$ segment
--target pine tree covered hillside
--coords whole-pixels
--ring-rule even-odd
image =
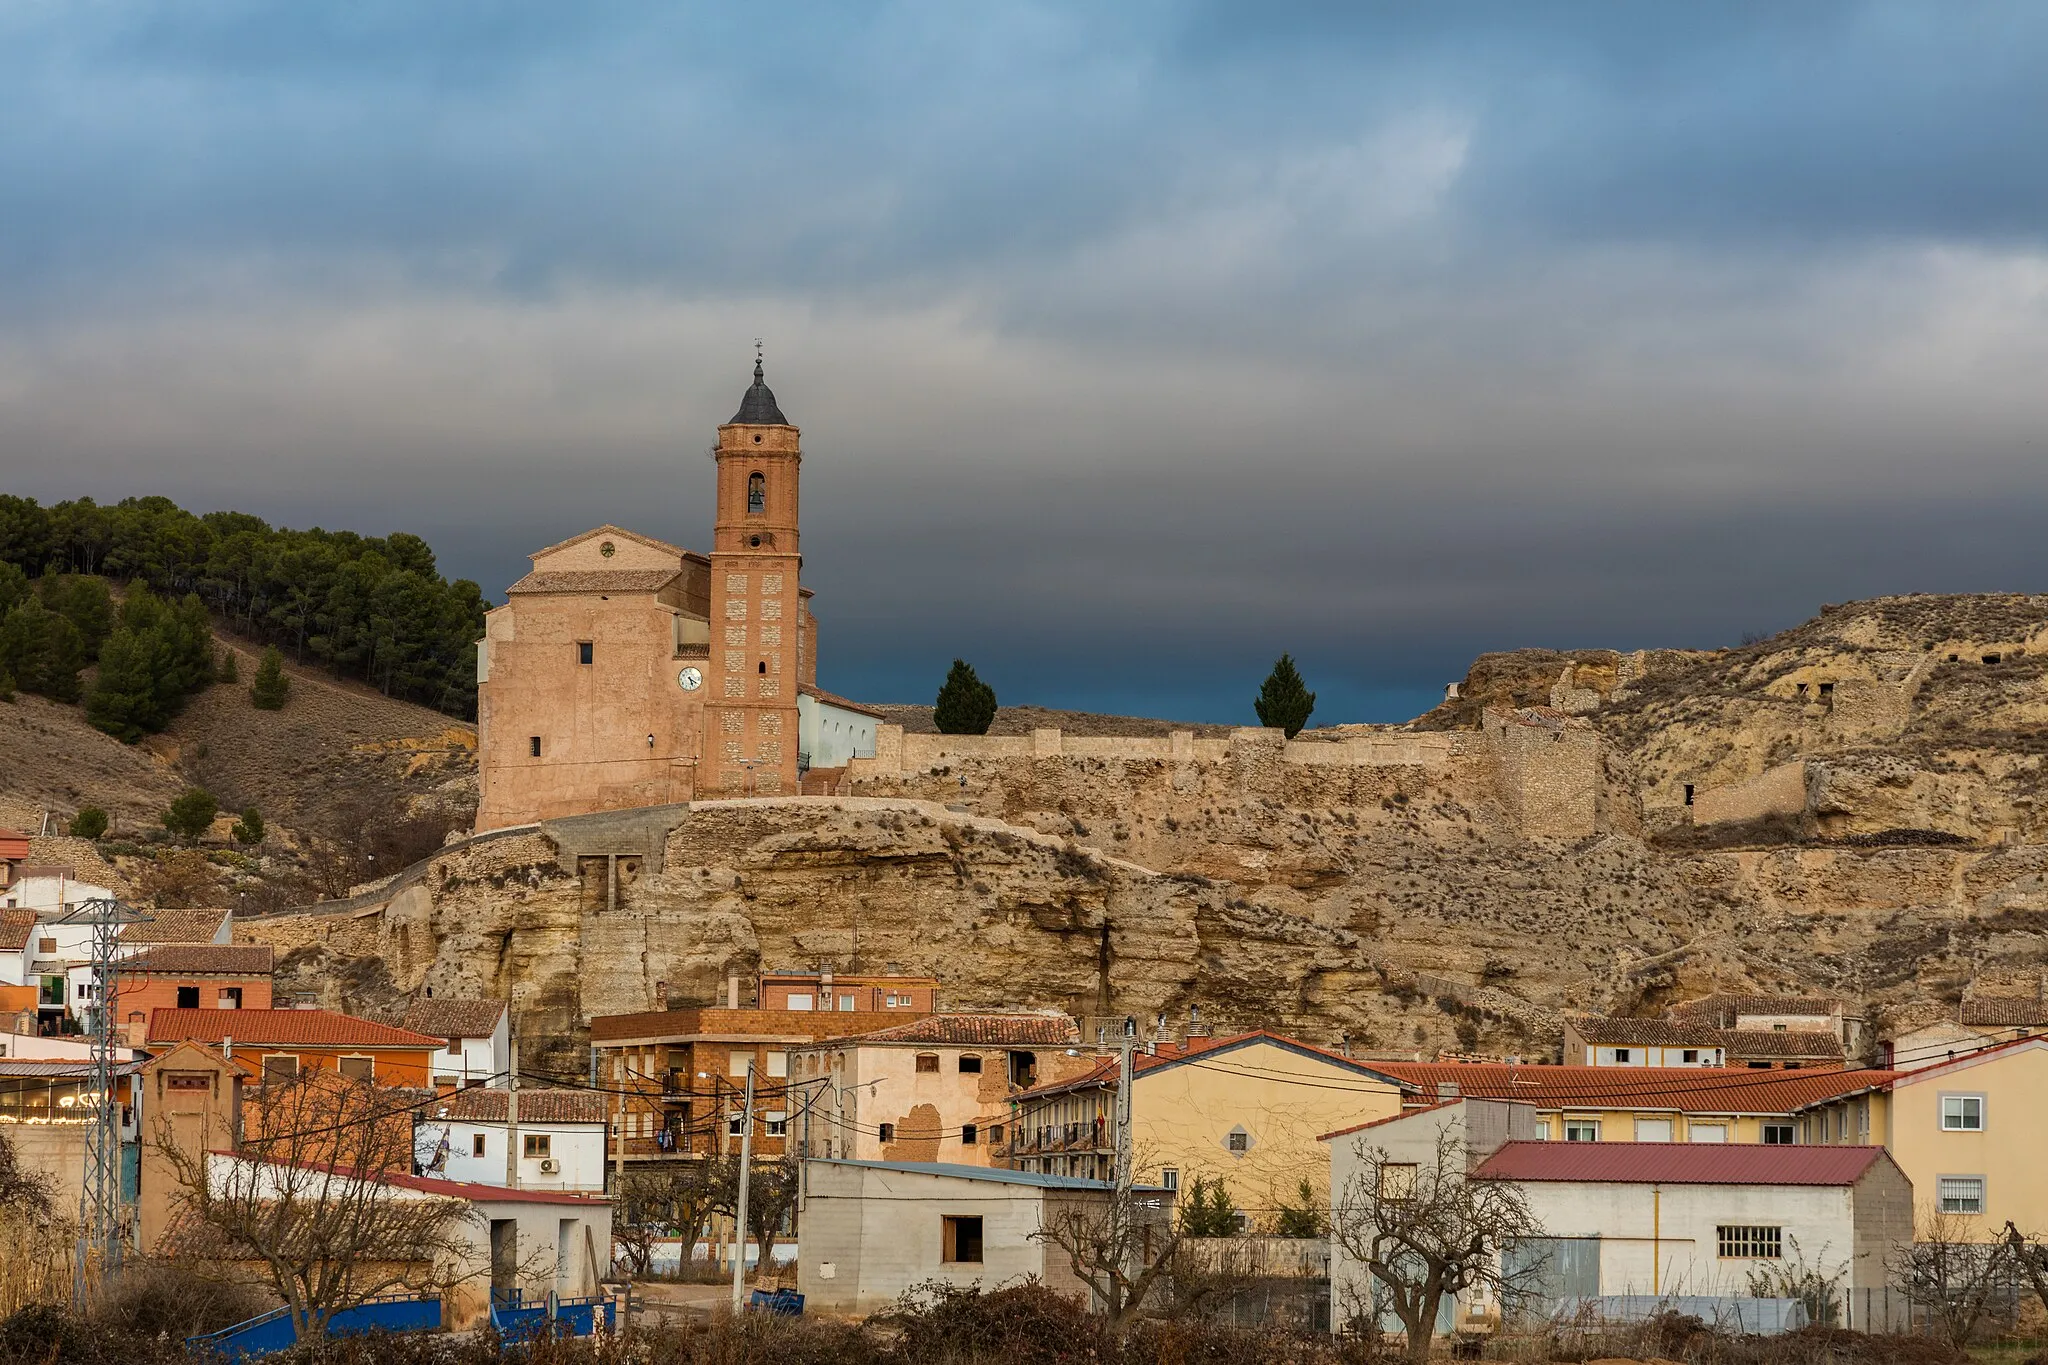
[[[475,714],[475,649],[487,604],[475,582],[443,578],[428,544],[410,533],[373,537],[345,531],[278,529],[249,514],[227,511],[194,514],[163,497],[130,498],[108,507],[85,498],[42,506],[32,499],[0,493],[0,560],[33,581],[56,575],[97,575],[147,587],[171,604],[193,595],[237,634],[276,646],[294,664],[315,664],[374,687],[384,694],[467,719]],[[91,664],[102,643],[48,621],[41,612],[66,605],[43,592],[17,628],[22,654],[41,681],[74,657]],[[26,689],[73,701],[57,684]]]

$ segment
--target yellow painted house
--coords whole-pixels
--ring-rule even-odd
[[[1224,1181],[1239,1211],[1253,1227],[1268,1227],[1282,1204],[1299,1203],[1298,1187],[1305,1178],[1313,1190],[1328,1192],[1330,1153],[1318,1136],[1340,1127],[1400,1113],[1405,1086],[1382,1069],[1264,1030],[1225,1038],[1197,1038],[1146,1045],[1133,1058],[1132,1120],[1135,1179],[1173,1189],[1185,1188],[1198,1178]],[[1117,1060],[1110,1056],[1079,1077],[1014,1095],[1007,1142],[1010,1165],[1016,1170],[1103,1180],[1114,1178],[1113,1109],[1119,1078]]]
[[[1972,1239],[1987,1240],[2000,1234],[2008,1220],[2026,1234],[2048,1234],[2048,1164],[2042,1160],[2043,1137],[2048,1134],[2048,1039],[2029,1038],[1987,1048],[1944,1064],[1897,1074],[1891,1083],[1891,1103],[1884,1143],[1915,1185],[1916,1236],[1927,1237],[1936,1218],[1946,1215],[1951,1228]]]

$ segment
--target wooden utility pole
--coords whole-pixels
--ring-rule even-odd
[[[741,1147],[737,1180],[738,1188],[734,1235],[735,1249],[732,1286],[732,1308],[737,1313],[744,1309],[744,1278],[751,1165],[751,1142],[753,1126],[754,1074],[754,1058],[750,1055],[746,1060],[745,1088],[741,1124]]]
[[[518,1123],[519,1071],[519,1045],[515,1022],[509,1030],[509,1050],[508,1111],[506,1153],[506,1187],[516,1191],[519,1187],[519,1145],[520,1139]]]

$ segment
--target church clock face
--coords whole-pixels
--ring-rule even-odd
[[[693,691],[698,689],[702,682],[702,674],[698,668],[691,666],[682,669],[678,676],[679,684],[684,691]]]

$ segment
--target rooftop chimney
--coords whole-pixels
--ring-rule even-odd
[[[1457,1083],[1448,1081],[1438,1081],[1436,1088],[1436,1095],[1438,1103],[1444,1103],[1460,1098],[1460,1088]]]
[[[738,972],[729,971],[726,980],[726,1008],[736,1010],[740,1007],[739,1002],[739,993],[740,985]]]

